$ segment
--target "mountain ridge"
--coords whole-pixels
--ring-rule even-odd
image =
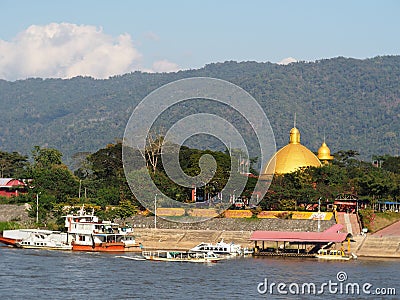
[[[297,126],[301,133],[301,143],[316,152],[324,139],[333,153],[338,151],[351,149],[358,151],[362,159],[370,159],[372,155],[399,155],[400,109],[400,56],[380,56],[363,60],[359,59],[339,57],[311,62],[297,62],[286,65],[280,65],[267,62],[241,62],[229,61],[221,63],[211,63],[199,69],[180,71],[173,73],[147,73],[135,72],[103,79],[79,76],[69,79],[48,79],[32,78],[12,82],[0,80],[0,103],[4,109],[0,124],[3,129],[0,133],[0,149],[4,151],[17,151],[23,154],[29,154],[34,145],[57,148],[64,154],[64,160],[68,163],[75,152],[93,152],[116,140],[122,138],[126,124],[135,106],[153,90],[175,80],[192,77],[212,77],[226,80],[241,87],[254,97],[266,112],[274,132],[278,149],[287,143],[295,111],[297,116]]]

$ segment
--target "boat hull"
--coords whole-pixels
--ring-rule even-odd
[[[74,243],[72,246],[72,250],[75,251],[96,252],[140,252],[141,250],[139,246],[140,245],[126,245],[123,243],[116,242],[118,243],[101,243],[93,245],[86,245]]]
[[[19,248],[29,249],[46,250],[57,250],[68,251],[72,250],[72,246],[64,245],[66,246],[37,246],[31,245],[29,246],[25,245],[21,245],[17,244],[15,245]]]
[[[20,240],[9,238],[4,237],[0,235],[0,243],[2,243],[8,245],[15,246],[16,248],[16,243],[20,241]]]
[[[149,256],[151,257],[145,257],[146,260],[155,261],[175,262],[183,262],[200,263],[215,263],[219,261],[221,259],[183,259],[165,258],[153,257]]]
[[[319,259],[328,260],[349,260],[353,258],[352,256],[346,255],[344,251],[342,250],[334,250],[336,249],[330,250],[320,249],[316,255],[315,257]]]
[[[212,254],[208,253],[207,254],[201,253],[190,252],[168,251],[143,251],[142,256],[147,260],[153,261],[176,262],[180,262],[203,263],[215,263],[223,259],[217,255],[213,253]]]
[[[344,260],[346,261],[351,259],[351,257],[345,256],[337,256],[321,255],[316,255],[316,258],[323,260]]]

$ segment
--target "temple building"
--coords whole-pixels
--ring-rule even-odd
[[[329,162],[333,160],[333,158],[335,157],[331,156],[329,147],[327,145],[324,140],[321,146],[318,150],[318,158],[322,163],[323,164],[329,164]]]
[[[318,157],[311,151],[300,143],[300,131],[294,126],[290,131],[290,135],[289,144],[288,144],[276,152],[266,165],[261,174],[261,179],[267,180],[272,178],[272,175],[277,174],[284,174],[293,172],[303,167],[319,167],[330,162],[334,158],[330,154],[330,150],[324,141],[318,152]]]

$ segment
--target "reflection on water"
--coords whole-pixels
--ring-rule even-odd
[[[258,285],[267,279],[269,282],[291,284],[314,283],[319,286],[330,281],[338,283],[337,274],[343,271],[348,278],[343,282],[371,283],[373,287],[390,287],[397,288],[400,260],[361,259],[345,262],[321,261],[310,259],[284,258],[238,258],[226,260],[213,264],[197,264],[173,262],[153,262],[127,259],[114,254],[69,252],[19,249],[0,247],[1,284],[0,299],[77,299],[83,297],[91,299],[199,299],[237,299],[264,298],[273,299],[320,298],[313,295],[290,295],[278,296],[275,290],[273,295],[267,293],[262,296],[257,290]],[[334,295],[325,293],[321,298],[327,299],[371,299],[365,295]],[[392,295],[383,299],[395,299]],[[123,254],[127,256],[135,254]]]

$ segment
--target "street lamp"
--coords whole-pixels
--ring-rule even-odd
[[[154,205],[154,227],[156,230],[157,226],[157,210],[156,212],[157,208],[157,194],[155,194]]]

